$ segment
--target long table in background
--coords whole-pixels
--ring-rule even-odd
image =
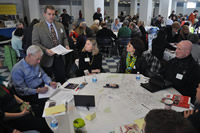
[[[88,111],[86,107],[78,108],[74,106],[74,99],[68,105],[68,111],[65,115],[57,116],[58,121],[59,125],[59,133],[73,133],[74,131],[73,124],[73,120],[80,117],[84,119],[86,123],[86,127],[87,133],[108,133],[112,131],[117,127],[127,124],[131,124],[135,120],[143,117],[147,114],[149,110],[153,109],[164,108],[164,104],[160,102],[164,94],[180,94],[176,90],[172,88],[164,90],[154,93],[149,92],[139,85],[140,83],[149,81],[147,80],[149,79],[141,75],[141,78],[138,82],[136,79],[136,74],[120,74],[102,73],[96,75],[98,81],[95,83],[92,82],[92,76],[85,76],[85,78],[88,83],[84,88],[75,92],[75,94],[86,95],[95,95],[95,101],[96,107],[92,109],[92,108]],[[66,82],[60,87],[61,91],[63,89],[69,91],[63,88],[69,83],[76,83],[80,84],[84,81],[84,77],[74,78],[70,79]],[[85,119],[85,116],[91,112],[96,112],[96,118],[91,121]],[[117,84],[119,85],[119,89],[105,88],[103,86],[108,83]],[[187,109],[172,106],[174,107],[171,108],[177,111],[182,111]],[[50,123],[51,118],[46,118],[47,123]]]

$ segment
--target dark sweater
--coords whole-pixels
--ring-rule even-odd
[[[109,29],[105,27],[102,28],[102,29],[98,31],[96,37],[99,38],[109,38],[112,39],[110,38],[116,39],[116,35]]]
[[[79,58],[79,76],[83,76],[84,74],[84,70],[87,70],[91,73],[92,70],[95,69],[100,69],[101,73],[102,71],[102,56],[99,52],[97,55],[92,56],[92,53],[86,52],[81,52]],[[88,58],[89,56],[90,60],[89,62],[85,62],[85,58]],[[90,62],[91,64],[88,63]]]
[[[189,96],[192,98],[192,102],[196,94],[196,89],[198,85],[199,82],[200,84],[200,68],[198,64],[195,61],[191,55],[190,55],[187,57],[182,59],[174,58],[168,62],[165,69],[164,76],[165,79],[170,81],[173,82],[173,87],[181,93],[182,95]],[[178,80],[177,75],[178,74],[183,76],[182,79],[180,77]]]

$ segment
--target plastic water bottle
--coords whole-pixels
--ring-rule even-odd
[[[51,121],[50,126],[54,132],[55,131],[56,131],[58,127],[58,123],[57,119],[53,116]]]
[[[139,82],[140,78],[140,72],[137,72],[136,76],[136,80],[138,80]]]
[[[92,78],[92,82],[95,83],[97,82],[97,78],[95,73]]]

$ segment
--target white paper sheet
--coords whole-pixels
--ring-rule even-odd
[[[57,88],[52,88],[51,86],[45,85],[45,87],[48,87],[48,91],[47,92],[43,94],[39,94],[38,97],[39,99],[44,98],[48,98],[55,92],[58,87],[59,87],[60,83],[57,83]]]
[[[64,100],[68,102],[69,102],[73,99],[73,95],[74,95],[72,92],[68,91],[60,90],[57,94],[50,98],[52,100],[56,101],[60,101]]]
[[[71,50],[69,50],[67,49],[60,44],[59,45],[51,49],[51,51],[52,51],[57,54],[60,55],[64,55],[74,50],[69,49]]]

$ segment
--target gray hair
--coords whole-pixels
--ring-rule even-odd
[[[27,52],[27,56],[29,54],[34,55],[35,55],[35,54],[40,52],[42,57],[43,53],[42,49],[38,46],[36,45],[35,45],[32,45],[28,47]]]
[[[115,22],[117,19],[119,22],[119,18],[115,18]]]
[[[127,20],[123,21],[123,26],[128,26],[129,22],[130,21]]]

